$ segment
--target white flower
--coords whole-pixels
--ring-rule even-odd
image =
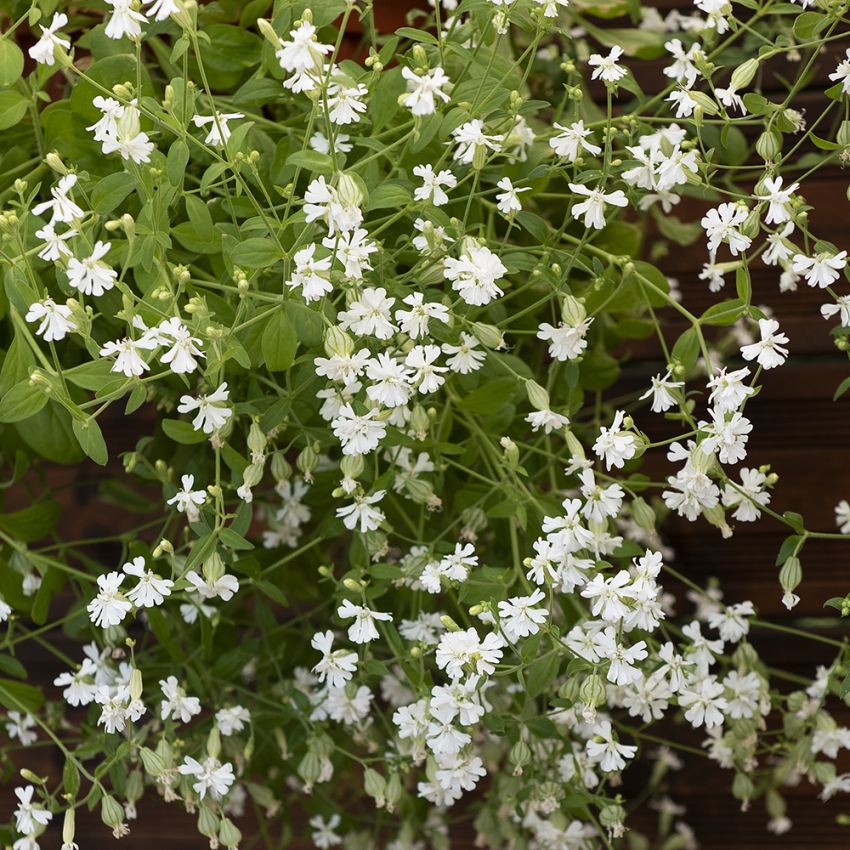
[[[52,813],[39,804],[33,802],[35,788],[31,785],[15,788],[15,795],[19,801],[15,812],[16,828],[18,832],[27,835],[35,832],[38,827],[46,826],[52,818]]]
[[[590,760],[599,764],[601,769],[606,772],[621,771],[626,767],[626,759],[632,759],[637,752],[637,746],[623,745],[614,739],[611,723],[606,720],[593,727],[592,736],[585,745],[586,752]]]
[[[558,7],[565,8],[569,7],[569,0],[535,0],[535,2],[544,7],[543,12],[545,18],[555,18],[558,14]]]
[[[329,850],[329,848],[342,843],[342,839],[334,830],[339,827],[341,820],[340,816],[335,813],[326,821],[322,816],[318,815],[311,817],[309,821],[309,825],[313,831],[311,837],[314,844],[320,850]]]
[[[125,563],[122,569],[125,574],[138,578],[138,584],[125,595],[137,608],[149,608],[161,605],[166,597],[170,596],[173,585],[172,580],[164,579],[152,570],[146,568],[146,563],[144,557],[137,557],[131,562]]]
[[[327,680],[330,687],[343,687],[352,677],[357,665],[357,653],[342,649],[332,650],[334,636],[331,630],[315,634],[311,641],[311,647],[321,653],[322,657],[312,670],[318,675],[320,683]]]
[[[153,16],[154,20],[158,21],[165,21],[170,15],[179,14],[183,8],[174,0],[145,0],[146,3],[150,4],[150,8],[147,10],[147,14]]]
[[[445,324],[450,323],[450,315],[447,307],[437,302],[426,302],[422,293],[416,292],[405,297],[402,302],[412,308],[408,311],[397,309],[394,316],[398,322],[401,331],[414,339],[427,336],[429,332],[430,321],[435,320]]]
[[[620,430],[626,413],[622,411],[617,411],[610,429],[603,426],[593,448],[598,458],[604,458],[608,471],[612,468],[622,468],[625,462],[634,456],[638,448],[637,437],[631,432]]]
[[[98,593],[96,597],[88,603],[87,608],[91,621],[100,628],[107,628],[120,623],[133,606],[121,591],[121,585],[125,577],[121,572],[114,571],[97,576]]]
[[[101,296],[105,292],[112,289],[117,279],[117,272],[101,259],[110,251],[111,243],[98,240],[93,247],[92,254],[87,258],[80,260],[73,256],[69,261],[67,270],[68,282],[72,287],[87,295]]]
[[[453,345],[445,343],[441,346],[444,354],[449,355],[445,363],[449,369],[460,374],[468,374],[481,368],[486,358],[486,353],[480,349],[477,338],[462,331],[460,345]]]
[[[542,428],[547,435],[554,431],[559,430],[569,425],[569,418],[548,409],[542,410],[531,411],[525,418],[525,421],[532,425],[532,430],[536,432]]]
[[[722,412],[727,413],[737,410],[746,398],[750,396],[755,392],[754,388],[746,385],[744,381],[750,374],[750,370],[746,367],[729,373],[725,367],[714,374],[707,384],[707,388],[711,390],[709,397],[709,403]]]
[[[203,430],[207,435],[224,427],[233,412],[231,408],[224,406],[230,396],[225,381],[212,393],[208,395],[201,395],[196,399],[188,395],[183,395],[178,406],[178,412],[183,413],[198,412],[192,423],[194,430]]]
[[[215,718],[216,725],[222,736],[230,736],[244,730],[246,724],[250,723],[251,719],[250,712],[242,706],[238,705],[221,709],[216,713]]]
[[[518,188],[514,186],[509,178],[503,177],[497,183],[497,187],[504,191],[496,194],[497,203],[497,207],[502,214],[506,216],[510,216],[517,212],[521,211],[522,205],[519,199],[519,193],[523,192],[530,191],[530,187]]]
[[[329,154],[331,149],[331,144],[329,139],[322,133],[318,131],[314,133],[309,142],[311,149],[324,154]],[[343,133],[336,133],[333,140],[334,151],[342,153],[347,153],[352,150],[352,146],[350,142],[350,136]]]
[[[594,156],[601,153],[601,147],[586,140],[592,134],[592,130],[585,128],[583,121],[579,120],[571,125],[567,126],[556,123],[553,126],[562,132],[550,139],[549,146],[557,155],[566,159],[570,162],[575,162],[579,155],[581,150],[585,151]]]
[[[43,202],[32,208],[33,215],[40,216],[47,210],[51,211],[51,223],[59,222],[68,223],[83,217],[85,213],[69,196],[70,191],[76,185],[77,175],[72,173],[62,177],[57,185],[51,188],[51,200]]]
[[[280,47],[275,54],[283,70],[300,74],[307,71],[311,71],[315,74],[320,73],[324,67],[324,57],[333,51],[333,46],[319,43],[316,36],[316,27],[309,21],[303,20],[296,29],[290,31],[290,40],[281,40]]]
[[[717,452],[719,458],[722,463],[734,464],[744,459],[747,453],[746,446],[749,434],[752,430],[752,423],[739,412],[735,412],[730,415],[716,408],[709,410],[712,422],[700,422],[699,426],[709,436],[700,443],[700,449],[707,455]]]
[[[436,99],[439,98],[444,103],[449,103],[449,96],[442,89],[450,84],[450,80],[441,67],[437,66],[428,70],[422,74],[416,74],[407,67],[402,67],[402,76],[406,83],[407,92],[401,96],[400,101],[415,116],[421,116],[433,114],[436,109]]]
[[[756,360],[765,369],[771,369],[783,364],[788,355],[788,349],[783,346],[789,342],[788,337],[783,333],[779,333],[779,323],[773,319],[759,319],[758,323],[761,337],[760,341],[741,347],[741,353],[744,359],[748,361]]]
[[[495,666],[501,659],[503,654],[504,640],[495,632],[489,632],[482,642],[474,628],[443,633],[436,651],[436,664],[452,679],[462,678],[468,671],[480,675],[492,675],[495,671]]]
[[[446,258],[444,262],[444,277],[452,283],[452,287],[466,303],[475,306],[481,306],[487,304],[495,298],[504,294],[496,283],[508,271],[498,257],[487,247],[471,242],[465,246],[459,259]]]
[[[829,79],[842,84],[842,93],[846,95],[850,93],[850,49],[847,49],[845,57],[838,65],[835,72],[829,74]]]
[[[676,105],[676,117],[681,118],[690,117],[697,108],[701,105],[694,99],[689,91],[685,89],[676,89],[667,96],[666,100]]]
[[[842,534],[850,534],[850,503],[846,500],[841,500],[834,508],[836,526]]]
[[[641,401],[652,397],[651,408],[652,412],[660,413],[666,411],[677,404],[676,400],[671,391],[684,387],[684,382],[678,381],[672,381],[669,370],[664,376],[658,375],[654,376],[651,380],[651,387],[644,393],[640,397]]]
[[[348,637],[353,643],[360,644],[368,643],[379,638],[379,633],[375,624],[376,621],[392,621],[392,615],[385,612],[374,611],[363,606],[356,605],[346,598],[337,610],[338,616],[343,619],[355,619],[348,630]]]
[[[361,415],[355,413],[351,405],[347,403],[340,408],[339,414],[331,423],[334,435],[339,439],[342,447],[343,454],[350,455],[363,455],[372,452],[386,435],[386,424],[382,421],[375,421],[378,410],[372,409]]]
[[[36,334],[43,337],[46,342],[58,341],[64,338],[67,333],[76,330],[77,326],[75,322],[71,320],[72,311],[66,304],[62,305],[56,303],[51,298],[47,298],[42,301],[31,304],[25,316],[25,320],[32,323],[41,322],[36,330]]]
[[[127,377],[138,377],[151,368],[143,358],[139,351],[146,350],[150,351],[157,347],[156,340],[144,336],[136,341],[128,337],[118,341],[107,341],[99,352],[101,357],[110,357],[117,354],[115,362],[110,371],[117,373],[122,373]]]
[[[199,699],[195,697],[188,697],[184,689],[180,686],[176,677],[172,675],[164,680],[159,680],[160,687],[165,698],[161,702],[160,716],[163,721],[170,716],[172,720],[187,723],[202,711]]]
[[[362,84],[349,85],[346,78],[341,75],[334,75],[327,89],[327,96],[328,116],[331,122],[336,125],[346,125],[359,122],[362,113],[366,112],[367,106],[362,100],[368,93],[367,87]]]
[[[485,156],[487,150],[498,151],[497,136],[488,135],[483,132],[484,124],[480,119],[474,119],[453,130],[451,134],[457,146],[454,153],[454,159],[464,164],[471,164],[477,153],[481,157]]]
[[[617,64],[617,60],[623,55],[623,49],[618,46],[613,46],[607,56],[603,56],[600,54],[592,54],[588,60],[588,65],[594,68],[590,79],[601,79],[606,82],[616,82],[623,78],[627,73],[627,68]]]
[[[39,251],[38,256],[47,261],[56,262],[62,257],[71,257],[73,253],[70,248],[66,245],[66,241],[72,237],[78,235],[78,231],[72,228],[61,234],[56,233],[54,222],[50,222],[40,229],[36,231],[35,235],[40,238],[45,240],[45,243]]]
[[[7,716],[8,720],[5,724],[5,728],[8,736],[12,739],[17,739],[26,748],[38,739],[37,733],[32,731],[36,726],[36,720],[31,714],[27,713],[22,714],[18,711],[10,710]]]
[[[438,345],[416,345],[408,353],[405,359],[405,366],[411,370],[410,384],[418,388],[419,392],[423,394],[434,392],[446,382],[442,374],[448,371],[448,367],[436,365],[436,361],[442,352]]]
[[[329,279],[332,260],[331,257],[315,259],[316,244],[311,244],[295,252],[293,259],[296,268],[291,277],[285,284],[291,288],[301,287],[303,297],[308,303],[317,301],[332,291],[332,286]]]
[[[620,570],[617,574],[607,579],[600,573],[587,583],[581,592],[582,597],[594,600],[591,607],[591,611],[594,617],[599,617],[603,620],[610,623],[616,623],[623,619],[630,609],[624,600],[634,599],[636,592],[631,583],[633,579],[627,570]]]
[[[371,383],[367,388],[367,396],[372,400],[386,407],[391,408],[406,404],[410,397],[412,390],[409,382],[411,374],[404,364],[400,363],[390,355],[381,351],[376,357],[369,361],[366,371],[366,376]]]
[[[204,142],[211,145],[219,147],[225,145],[229,140],[231,133],[228,123],[229,121],[244,118],[243,113],[223,113],[208,116],[194,115],[192,120],[195,126],[200,128],[210,124],[210,128]]]
[[[785,189],[782,188],[783,180],[781,176],[774,177],[765,177],[760,191],[757,191],[754,197],[759,200],[767,201],[769,205],[767,214],[764,219],[766,224],[783,224],[791,219],[789,208],[792,194],[799,188],[799,183],[793,183]]]
[[[226,573],[213,581],[209,580],[198,575],[195,571],[191,570],[184,577],[192,584],[194,589],[203,600],[218,598],[227,603],[239,590],[239,583],[235,576]]]
[[[57,48],[68,50],[71,45],[71,41],[60,36],[57,31],[68,23],[68,17],[63,13],[55,13],[48,27],[39,24],[42,34],[36,43],[28,49],[29,56],[38,63],[50,66],[56,64],[55,53]]]
[[[368,232],[364,229],[358,228],[352,231],[341,232],[334,237],[323,237],[322,244],[333,252],[335,257],[343,263],[345,276],[351,280],[358,280],[362,279],[364,271],[373,269],[368,256],[378,251],[377,246],[368,239]]]
[[[150,142],[147,134],[141,131],[140,124],[140,114],[135,105],[128,105],[123,107],[117,119],[114,134],[105,137],[102,141],[102,151],[106,154],[118,151],[123,159],[132,161],[137,164],[150,162],[150,155],[154,148],[154,144]]]
[[[187,327],[175,316],[159,325],[156,331],[156,337],[161,345],[169,345],[169,340],[173,341],[171,348],[160,357],[161,362],[169,366],[172,372],[176,374],[184,374],[193,372],[199,366],[196,357],[205,357],[200,348],[201,341],[193,336]]]
[[[95,141],[103,142],[116,136],[118,131],[118,120],[123,113],[124,109],[120,102],[111,97],[103,97],[99,95],[93,98],[92,104],[101,111],[102,117],[94,124],[85,128],[93,134]]]
[[[713,611],[708,616],[709,625],[718,630],[723,641],[731,643],[736,643],[749,633],[749,622],[744,618],[755,615],[753,603],[749,600]]]
[[[343,519],[343,524],[350,530],[358,529],[362,533],[377,530],[385,518],[383,511],[373,506],[383,499],[386,491],[379,490],[369,496],[355,496],[353,504],[336,509],[336,516]]]
[[[113,11],[105,29],[105,34],[111,39],[119,39],[125,36],[132,38],[138,38],[142,32],[140,24],[148,22],[146,16],[132,8],[133,0],[104,0],[108,5],[112,6]]]
[[[726,484],[722,497],[723,506],[736,508],[732,516],[738,521],[749,522],[757,520],[761,515],[760,507],[769,504],[771,497],[770,493],[764,489],[767,481],[767,475],[759,470],[750,468],[742,468],[740,472],[741,482],[736,489],[730,484]]]
[[[422,164],[413,167],[413,173],[421,179],[423,185],[414,189],[414,199],[418,201],[430,201],[436,206],[441,206],[449,202],[449,198],[443,187],[451,189],[457,185],[457,179],[450,169],[443,169],[436,173],[430,164]]]
[[[715,676],[709,675],[691,680],[680,693],[678,699],[680,707],[686,708],[685,717],[695,729],[704,725],[707,730],[722,725],[724,720],[723,714],[728,708],[728,701],[722,696],[725,690],[722,684],[718,682]]]
[[[199,517],[199,513],[198,508],[205,503],[207,494],[204,490],[193,491],[194,483],[194,475],[182,475],[181,480],[182,488],[170,499],[165,503],[176,505],[178,512],[185,512],[190,522],[195,522]]]
[[[731,253],[735,256],[749,248],[752,240],[737,229],[746,219],[749,213],[745,206],[733,203],[724,203],[711,210],[701,219],[701,224],[705,231],[708,238],[708,247],[711,252],[715,252],[722,242],[728,244]]]
[[[384,287],[366,287],[362,291],[358,299],[351,302],[347,310],[338,312],[338,319],[342,327],[362,336],[373,336],[381,340],[389,339],[397,329],[391,322],[391,311],[396,299],[388,296]]]
[[[363,218],[361,206],[362,198],[358,199],[356,192],[350,196],[341,194],[338,187],[328,186],[323,175],[309,183],[305,192],[303,209],[308,223],[321,219],[325,221],[331,237],[338,231],[346,231],[355,229],[361,225]],[[340,182],[344,179],[350,181],[346,175],[342,175]]]
[[[601,229],[605,227],[605,208],[607,204],[619,207],[627,207],[628,201],[621,189],[610,193],[605,193],[599,189],[591,189],[583,184],[570,183],[569,188],[575,194],[585,197],[587,200],[573,204],[571,211],[572,217],[578,220],[584,217],[584,227],[592,227],[596,229]]]
[[[812,257],[807,257],[802,254],[797,254],[793,257],[792,270],[799,275],[804,275],[809,286],[816,286],[824,289],[839,279],[839,272],[846,267],[847,251],[841,251],[836,254],[820,253]]]
[[[197,780],[192,786],[202,801],[208,792],[213,800],[219,800],[226,795],[228,790],[235,780],[232,766],[229,762],[223,764],[216,758],[209,756],[201,763],[191,757],[185,755],[183,763],[177,768],[180,774],[193,777]]]
[[[699,43],[694,43],[686,53],[680,39],[672,39],[664,44],[665,49],[673,56],[674,62],[662,70],[664,74],[689,89],[693,87],[699,75],[698,70],[693,63],[702,56],[702,51]]]
[[[535,607],[545,598],[544,592],[537,588],[530,596],[514,597],[498,603],[498,608],[501,627],[509,641],[514,642],[520,638],[535,634],[539,631],[540,625],[545,622],[548,617],[548,611],[544,608]]]

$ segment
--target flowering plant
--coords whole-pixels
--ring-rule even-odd
[[[826,799],[850,787],[834,760],[850,736],[830,715],[850,690],[845,643],[812,631],[834,655],[806,681],[767,668],[749,631],[777,628],[748,602],[688,580],[663,541],[667,515],[710,523],[723,538],[766,514],[789,528],[777,560],[783,604],[797,605],[806,542],[850,533],[850,505],[838,503],[838,530],[811,530],[802,515],[770,508],[777,472],[745,464],[755,434],[747,412],[794,346],[767,308],[752,303],[751,268],[767,268],[786,299],[799,287],[820,287],[837,348],[848,351],[847,252],[809,232],[806,179],[850,152],[850,50],[805,118],[795,105],[823,50],[846,38],[846,5],[832,0],[696,0],[692,14],[667,14],[628,0],[442,0],[393,34],[379,31],[372,5],[341,0],[222,2],[107,0],[89,7],[18,0],[0,40],[1,234],[4,354],[0,375],[4,488],[30,487],[32,505],[0,515],[0,694],[9,740],[3,751],[21,772],[15,814],[0,841],[29,850],[63,817],[63,849],[75,848],[75,811],[99,806],[103,822],[120,838],[145,793],[187,809],[212,847],[240,845],[240,816],[250,801],[269,847],[285,822],[321,847],[447,847],[450,823],[467,823],[486,847],[556,848],[637,847],[695,847],[689,826],[665,813],[653,839],[634,829],[619,778],[635,760],[654,761],[644,801],[679,763],[675,747],[719,762],[741,804],[763,800],[771,830],[789,829],[782,787],[805,777]],[[86,541],[54,536],[58,513],[48,470],[53,463],[106,465],[100,497],[123,510],[109,563]],[[666,251],[702,241],[706,260],[700,280],[680,285],[664,275]],[[53,653],[63,668],[48,685],[28,682],[19,651],[32,640]],[[41,778],[27,762],[37,740],[62,750],[63,776]],[[699,315],[689,307],[688,289],[708,286],[718,300]],[[117,427],[138,440],[116,463],[109,445]],[[669,719],[694,730],[687,744],[666,739]],[[637,346],[658,364],[653,378],[630,361]],[[358,24],[363,37],[353,50],[345,36]],[[52,637],[80,645],[71,658]],[[360,798],[382,812],[363,818]],[[850,600],[829,600],[844,616]]]

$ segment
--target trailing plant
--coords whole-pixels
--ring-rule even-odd
[[[382,33],[371,3],[171,0],[7,3],[0,47],[0,266],[3,275],[0,422],[7,508],[0,518],[0,702],[7,711],[3,762],[19,803],[1,843],[30,850],[64,817],[62,848],[75,848],[75,811],[95,807],[117,838],[127,832],[142,797],[157,795],[192,814],[212,847],[236,848],[248,828],[273,848],[304,832],[320,847],[447,847],[454,828],[477,834],[484,847],[696,847],[689,826],[663,801],[656,835],[632,828],[632,810],[669,789],[682,759],[709,758],[728,770],[730,793],[745,806],[760,802],[772,831],[789,829],[782,789],[804,778],[826,799],[850,787],[834,760],[850,736],[831,716],[850,688],[846,643],[833,636],[838,613],[798,629],[760,616],[751,602],[694,581],[664,541],[668,514],[711,524],[722,538],[766,515],[789,528],[776,562],[783,603],[798,604],[806,544],[850,533],[850,505],[837,505],[838,530],[812,529],[801,514],[770,507],[782,470],[747,463],[758,393],[795,348],[768,308],[752,302],[751,270],[774,277],[779,300],[818,286],[838,352],[848,352],[847,252],[810,232],[805,188],[814,173],[848,160],[850,60],[829,58],[847,42],[847,3],[697,0],[692,13],[662,13],[629,0],[462,0],[411,13],[408,27]],[[765,665],[753,634],[773,628],[825,645],[832,661],[803,678]],[[57,481],[58,463],[95,475],[111,534],[102,540],[73,539],[76,507]],[[701,279],[671,280],[664,274],[670,252],[705,244]],[[52,684],[26,678],[27,645],[52,653],[61,669]],[[35,772],[40,745],[59,748],[66,762],[61,778]],[[717,293],[707,311],[692,308],[695,287]],[[646,791],[629,794],[629,772],[645,778]],[[130,434],[136,449],[116,455],[115,441]],[[667,734],[675,721],[694,734]],[[850,602],[829,600],[844,617]]]

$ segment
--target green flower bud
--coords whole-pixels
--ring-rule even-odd
[[[364,789],[367,795],[375,799],[377,807],[382,809],[385,804],[385,794],[387,783],[385,778],[379,773],[371,768],[367,768],[364,773]]]
[[[350,357],[354,351],[354,343],[350,336],[338,326],[333,325],[325,330],[324,339],[324,345],[325,351],[328,357]]]
[[[550,406],[550,400],[548,392],[539,384],[533,380],[527,379],[525,382],[525,388],[530,403],[536,410],[543,411],[548,410]]]
[[[104,824],[116,830],[122,827],[124,823],[124,810],[120,803],[111,795],[105,794],[101,800],[101,818]]]
[[[317,753],[309,750],[299,763],[297,770],[299,776],[304,783],[306,792],[310,794],[313,785],[318,779],[321,774],[321,760]]]
[[[656,525],[657,518],[654,510],[642,497],[638,496],[632,501],[631,506],[632,516],[639,527],[649,530],[653,530]]]
[[[166,764],[163,758],[157,753],[146,747],[139,748],[140,757],[146,772],[155,778],[161,776],[166,769]]]
[[[219,825],[217,817],[210,807],[202,804],[199,813],[197,826],[199,833],[210,839],[217,838]]]
[[[781,133],[771,128],[760,135],[756,142],[756,150],[759,155],[766,162],[776,162],[781,155],[783,143]]]
[[[736,68],[731,77],[730,83],[730,87],[736,91],[740,91],[745,88],[752,82],[759,68],[759,60],[756,58],[750,58]]]
[[[512,747],[508,755],[508,763],[514,767],[513,774],[515,776],[522,775],[524,766],[530,762],[533,756],[531,749],[527,743],[523,740],[518,740]]]
[[[218,834],[219,843],[229,850],[237,850],[238,846],[242,839],[241,832],[231,820],[226,817],[222,817]]]
[[[737,800],[746,801],[752,797],[754,790],[754,784],[748,775],[739,772],[736,775],[732,785],[732,794]]]
[[[62,837],[63,845],[71,846],[74,844],[75,830],[75,809],[73,806],[69,806],[69,808],[65,811],[63,824]]]
[[[485,347],[496,350],[502,348],[504,344],[504,340],[502,332],[495,326],[479,322],[475,322],[472,326],[472,330],[474,335]]]

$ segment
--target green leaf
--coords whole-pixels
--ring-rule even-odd
[[[70,757],[65,762],[63,769],[62,781],[63,793],[67,794],[73,797],[78,793],[80,786],[80,775],[75,763]]]
[[[28,98],[13,90],[0,92],[0,130],[4,130],[12,127],[19,123],[26,113],[30,102]]]
[[[318,309],[314,309],[298,301],[289,298],[283,305],[289,318],[296,330],[299,342],[307,348],[315,347],[322,344],[324,327],[321,314]]]
[[[86,455],[96,463],[104,466],[108,460],[108,450],[101,430],[95,419],[91,418],[83,421],[76,419],[71,420],[73,432]]]
[[[0,679],[0,704],[11,710],[35,714],[43,704],[44,698],[40,689],[24,683],[8,679]]]
[[[745,305],[749,305],[752,293],[752,289],[750,275],[748,267],[743,263],[736,271],[736,291],[739,298]]]
[[[332,158],[328,155],[311,150],[304,150],[295,152],[289,155],[286,160],[286,165],[290,165],[319,174],[332,174],[334,169]]]
[[[17,658],[6,654],[0,654],[0,670],[4,673],[24,680],[27,676],[26,669]]]
[[[53,529],[61,512],[59,503],[51,499],[45,499],[18,511],[0,515],[0,529],[24,543],[31,543],[46,537]]]
[[[92,207],[97,213],[105,214],[114,211],[134,189],[136,184],[135,177],[124,171],[111,174],[101,179],[92,191],[91,196]]]
[[[21,77],[24,67],[24,57],[22,52],[10,37],[5,37],[0,40],[0,86],[5,86],[10,85],[15,82]]]
[[[178,139],[170,146],[167,157],[166,171],[169,182],[175,187],[179,187],[182,183],[187,165],[189,160],[189,152],[188,145],[182,139]]]
[[[719,326],[733,324],[746,310],[746,305],[739,299],[730,299],[713,305],[706,310],[700,318],[700,324],[715,325]]]
[[[557,675],[560,664],[560,658],[557,651],[552,650],[536,660],[525,670],[526,690],[527,697],[535,698],[544,692]]]
[[[164,419],[161,423],[162,429],[166,436],[179,444],[188,445],[200,443],[208,438],[203,431],[198,431],[188,422],[180,420]]]
[[[9,423],[24,420],[37,413],[47,404],[48,396],[38,385],[31,384],[29,378],[19,382],[6,393],[0,401],[0,422]]]
[[[464,409],[472,412],[487,415],[497,412],[509,403],[516,383],[513,379],[498,379],[489,382],[470,393],[461,399],[459,406]]]
[[[387,181],[381,184],[370,193],[368,209],[372,210],[392,208],[399,210],[404,208],[413,201],[412,192],[406,185],[396,182]]]
[[[274,242],[267,238],[253,237],[240,242],[233,248],[231,257],[234,264],[241,267],[250,268],[265,268],[274,264],[282,259],[280,250]]]
[[[408,39],[415,42],[419,42],[431,44],[436,46],[440,43],[435,36],[429,32],[408,27],[402,27],[395,30],[397,36]]]
[[[255,546],[231,528],[226,527],[221,529],[219,536],[222,543],[232,549],[242,551],[252,550]]]
[[[289,368],[294,360],[298,345],[298,337],[295,329],[283,309],[278,309],[270,318],[263,332],[261,340],[261,348],[266,368],[272,371],[283,371]]]
[[[686,372],[691,370],[696,363],[700,352],[699,338],[695,328],[691,327],[682,334],[675,343],[671,352],[671,359],[681,364],[684,368]]]

